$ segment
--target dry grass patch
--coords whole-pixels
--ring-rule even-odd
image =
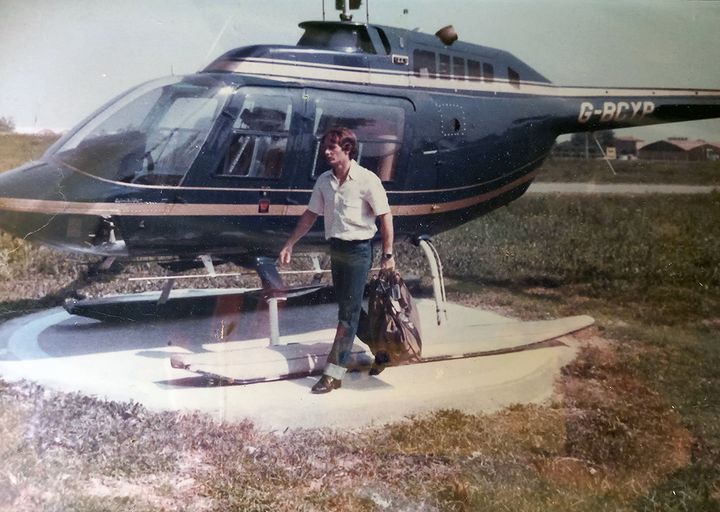
[[[434,495],[442,510],[622,510],[626,504],[643,495],[674,472],[690,464],[692,437],[680,424],[680,417],[668,404],[629,373],[611,346],[585,346],[576,361],[565,368],[561,384],[564,400],[548,406],[518,405],[491,415],[468,415],[456,410],[440,411],[429,416],[411,419],[368,434],[383,451],[398,460],[414,461],[419,465],[436,465],[435,482],[424,487],[430,495]],[[407,471],[408,467],[400,464],[397,471]]]
[[[412,418],[407,421],[389,426],[383,438],[385,449],[406,456],[414,455],[444,459],[458,457],[473,458],[514,453],[560,453],[564,443],[563,413],[561,409],[534,405],[525,406],[517,405],[491,415],[469,415],[457,410],[443,410],[422,418]]]
[[[292,430],[283,433],[258,431],[250,424],[218,424],[202,416],[149,412],[140,406],[99,401],[81,396],[50,393],[34,386],[2,386],[0,428],[5,442],[0,452],[4,459],[0,490],[5,497],[0,510],[60,510],[335,511],[364,512],[380,510],[445,511],[501,510],[546,511],[625,510],[674,472],[688,466],[691,438],[679,424],[679,417],[660,398],[635,379],[611,346],[583,348],[579,358],[565,369],[560,385],[565,397],[548,406],[517,405],[491,415],[470,415],[451,409],[389,425],[355,432]]]
[[[577,359],[563,370],[564,375],[562,386],[566,408],[566,455],[587,463],[593,468],[601,468],[605,478],[618,487],[634,491],[645,488],[690,463],[692,437],[682,425],[680,415],[657,393],[651,390],[632,374],[610,347],[585,347]]]

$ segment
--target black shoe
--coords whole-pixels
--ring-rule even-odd
[[[377,376],[385,369],[388,363],[390,363],[390,357],[388,353],[384,351],[378,351],[375,356],[374,362],[373,362],[370,370],[369,375],[373,376]]]
[[[339,389],[343,383],[340,379],[336,379],[327,375],[323,375],[315,385],[311,388],[311,392],[315,394],[322,394],[327,393],[335,389]]]
[[[377,363],[373,363],[369,371],[369,375],[372,376],[376,376],[380,374],[380,373],[384,371],[385,367],[384,365],[378,365]]]

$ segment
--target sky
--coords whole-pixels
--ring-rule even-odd
[[[228,49],[253,44],[294,44],[301,34],[298,22],[322,18],[323,0],[0,0],[0,117],[12,117],[19,131],[67,130],[114,96],[144,81],[163,76],[196,72]],[[434,33],[437,29],[452,23],[462,40],[510,51],[558,85],[702,88],[720,88],[720,1],[706,0],[433,0],[365,0],[354,19],[364,21],[368,1],[371,22]],[[720,142],[720,119],[615,131],[618,136],[633,135],[650,142],[674,135]],[[324,0],[327,19],[338,20],[333,0]]]

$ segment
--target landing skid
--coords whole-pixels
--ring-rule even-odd
[[[273,259],[259,257],[244,263],[257,271],[263,288],[247,289],[171,290],[178,276],[167,279],[162,291],[140,294],[67,302],[65,308],[69,313],[107,321],[148,320],[208,316],[216,312],[221,301],[232,301],[234,311],[241,311],[245,315],[259,314],[262,309],[267,311],[259,320],[267,325],[267,338],[206,344],[201,353],[174,354],[171,359],[172,368],[187,370],[215,383],[228,384],[244,384],[304,377],[322,372],[332,344],[334,330],[329,327],[322,331],[304,332],[302,326],[307,316],[316,314],[317,310],[295,313],[295,319],[284,325],[298,334],[281,337],[278,306],[280,302],[290,305],[317,306],[335,301],[332,288],[317,283],[306,287],[286,288]],[[420,364],[500,354],[547,346],[547,342],[591,325],[594,321],[591,317],[583,316],[535,322],[516,322],[501,318],[488,321],[483,312],[448,303],[446,298],[442,262],[429,237],[419,237],[415,242],[422,250],[427,259],[433,284],[433,299],[418,299],[423,335],[423,357]],[[354,345],[351,371],[367,371],[374,357],[362,343]],[[335,311],[326,305],[320,325],[334,326]],[[323,271],[315,258],[315,270],[309,272],[318,276]],[[216,274],[209,260],[205,265],[210,275]]]
[[[188,370],[216,383],[238,385],[280,380],[301,378],[321,373],[332,344],[332,330],[307,334],[306,339],[268,347],[266,340],[216,343],[204,345],[205,353],[175,354],[170,358],[172,368]],[[477,323],[478,312],[470,308],[449,304],[456,321],[452,329],[432,326],[424,331],[423,357],[419,364],[495,355],[553,346],[550,341],[593,325],[594,319],[585,315],[552,320],[525,322],[510,321],[501,318],[490,320],[494,323]],[[357,343],[353,347],[352,363],[348,366],[351,371],[367,371],[374,359],[364,345]],[[431,313],[434,306],[432,301],[425,299],[417,302],[421,315]]]
[[[65,301],[64,308],[68,313],[106,322],[134,322],[206,317],[215,313],[221,301],[234,302],[238,311],[243,312],[255,311],[267,307],[263,288],[246,289],[242,288],[233,289],[224,288],[220,289],[175,289],[169,297],[163,297],[163,291],[159,291],[111,296],[94,299],[69,299]],[[285,294],[285,301],[288,306],[301,306],[309,304],[322,304],[334,301],[334,290],[325,284],[288,289]]]
[[[433,300],[416,300],[421,319],[429,319],[434,308],[436,324],[423,323],[423,357],[420,363],[427,363],[500,354],[535,348],[541,344],[592,325],[594,321],[590,316],[577,316],[554,320],[530,322],[516,322],[502,319],[491,322],[478,320],[478,311],[456,305],[449,305],[446,299],[442,266],[439,255],[428,237],[420,237],[415,241],[427,258],[433,281]],[[271,314],[269,319],[271,336],[269,343],[264,339],[251,342],[226,342],[220,345],[206,345],[204,354],[174,354],[171,359],[171,367],[196,373],[216,383],[231,384],[247,384],[304,377],[321,373],[332,345],[333,333],[331,329],[323,333],[311,333],[307,340],[283,339],[279,336],[278,319]],[[374,358],[364,346],[357,343],[353,346],[352,361],[349,366],[350,371],[369,370]],[[453,307],[454,317],[452,328],[448,327],[448,306]]]
[[[175,285],[185,279],[232,277],[247,274],[217,274],[210,258],[206,256],[199,257],[208,275],[131,278],[130,281],[158,281],[163,283],[161,290],[134,294],[113,295],[94,299],[67,299],[63,305],[68,313],[102,321],[146,321],[208,316],[214,314],[220,300],[237,302],[237,311],[251,311],[267,307],[270,312],[270,336],[271,344],[279,340],[278,319],[278,303],[294,305],[320,304],[334,301],[334,289],[321,282],[323,272],[318,255],[312,255],[315,270],[283,273],[313,273],[312,285],[287,288],[284,284],[275,264],[275,259],[264,257],[256,257],[244,260],[242,264],[255,270],[261,281],[262,288],[175,289]]]

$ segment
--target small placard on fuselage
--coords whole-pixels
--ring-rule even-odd
[[[409,57],[407,56],[401,55],[397,55],[393,54],[392,57],[392,61],[394,64],[401,65],[408,65],[409,63]]]

